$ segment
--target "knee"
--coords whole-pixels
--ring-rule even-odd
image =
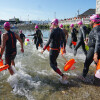
[[[57,70],[57,67],[52,63],[50,63],[51,68],[55,71]]]

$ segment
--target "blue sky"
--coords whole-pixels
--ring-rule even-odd
[[[4,19],[7,20],[14,17],[14,16],[21,19],[22,20],[47,20],[49,18],[51,21],[55,16],[59,19],[62,19],[71,17],[75,17],[77,15],[77,11],[78,9],[80,10],[80,14],[87,10],[91,8],[96,8],[96,0],[0,0],[0,19]]]

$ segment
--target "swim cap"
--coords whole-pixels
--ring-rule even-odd
[[[76,24],[82,25],[84,23],[82,21],[78,21],[78,23]]]
[[[51,23],[51,24],[56,25],[58,25],[59,21],[58,23],[58,19],[53,19]]]
[[[91,16],[90,19],[91,21],[96,22],[100,22],[100,16],[97,14],[95,14]]]
[[[38,25],[35,25],[35,29],[38,29]]]
[[[63,28],[63,25],[61,24],[58,26],[61,28]]]
[[[74,24],[71,24],[70,27],[74,27]]]
[[[22,33],[22,30],[20,30],[19,33]]]
[[[4,24],[4,28],[10,28],[10,23],[9,22],[5,22]]]

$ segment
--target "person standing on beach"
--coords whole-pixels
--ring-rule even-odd
[[[43,53],[49,45],[50,43],[50,51],[49,55],[50,65],[55,72],[59,74],[62,78],[62,80],[66,80],[67,79],[66,75],[63,74],[57,66],[57,61],[56,61],[58,57],[60,50],[60,46],[61,40],[63,40],[64,50],[65,53],[66,42],[65,35],[63,31],[61,31],[63,30],[58,27],[58,19],[54,19],[51,23],[52,30],[50,35],[48,41],[44,47],[41,53]]]
[[[11,75],[15,74],[14,73],[13,68],[12,70],[12,66],[15,66],[15,64],[14,60],[16,56],[17,52],[16,48],[17,50],[16,45],[16,40],[18,40],[21,44],[21,52],[24,52],[23,46],[23,42],[22,41],[18,35],[18,34],[15,33],[10,30],[10,23],[9,22],[5,22],[4,24],[4,28],[7,32],[2,34],[1,41],[1,46],[0,59],[1,59],[5,49],[5,61],[7,65],[8,63],[9,67],[8,69]]]

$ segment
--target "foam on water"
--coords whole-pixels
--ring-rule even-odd
[[[46,75],[47,76],[52,75],[52,72],[46,70],[42,70],[40,71],[35,71],[39,74],[42,75]]]
[[[31,92],[29,92],[31,88],[36,88],[34,89],[40,88],[38,87],[42,84],[41,83],[40,81],[35,82],[37,81],[33,81],[32,77],[28,74],[24,72],[22,68],[20,70],[20,66],[18,71],[13,67],[12,67],[14,71],[15,74],[11,76],[11,74],[8,78],[7,81],[11,86],[13,88],[12,93],[17,94],[23,96],[24,96],[29,100],[34,100],[34,98],[31,94]]]

